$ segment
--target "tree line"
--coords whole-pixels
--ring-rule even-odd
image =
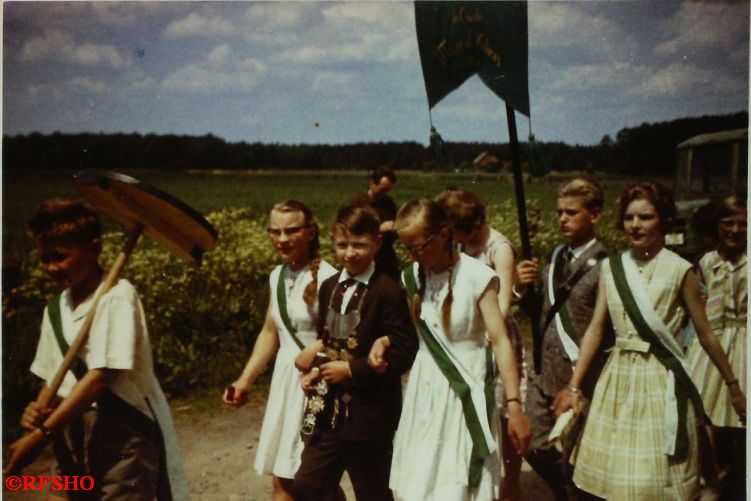
[[[412,141],[344,144],[289,144],[250,142],[229,142],[210,134],[202,136],[110,133],[61,133],[43,134],[36,132],[24,135],[3,136],[3,168],[8,171],[23,169],[74,169],[95,168],[118,169],[163,169],[179,171],[189,169],[368,169],[386,163],[398,169],[429,170],[474,170],[473,160],[484,151],[499,159],[499,163],[488,165],[488,169],[507,169],[510,165],[511,152],[509,143],[447,142],[441,148]],[[531,160],[555,171],[586,170],[623,174],[670,174],[676,164],[676,145],[697,134],[748,127],[748,111],[732,114],[685,118],[621,129],[614,139],[605,134],[598,145],[571,145],[561,142],[523,142],[520,149],[523,165]]]

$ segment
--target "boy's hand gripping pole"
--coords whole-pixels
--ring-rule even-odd
[[[38,402],[43,407],[49,407],[82,346],[86,343],[97,309],[98,303],[102,296],[112,288],[118,281],[121,273],[144,228],[143,224],[137,224],[129,231],[125,245],[116,258],[107,275],[95,294],[92,305],[85,318],[82,326],[70,347],[53,379],[40,394]]]

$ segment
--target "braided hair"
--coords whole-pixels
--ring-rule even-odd
[[[295,212],[299,212],[303,214],[305,225],[314,229],[315,233],[309,244],[308,253],[310,260],[310,269],[312,276],[312,280],[306,287],[303,293],[303,300],[310,306],[314,305],[317,297],[318,275],[321,260],[320,255],[320,247],[319,228],[318,223],[311,209],[302,202],[295,200],[287,200],[273,205],[271,212],[290,213]]]
[[[449,233],[449,237],[446,242],[446,250],[448,254],[448,293],[442,304],[441,309],[442,322],[445,329],[449,330],[451,317],[451,308],[453,301],[453,257],[454,243],[449,220],[445,210],[437,202],[427,199],[418,199],[407,203],[399,210],[395,222],[395,228],[398,234],[416,225],[428,235],[436,235],[445,228]],[[418,290],[410,306],[412,318],[416,322],[419,317],[427,283],[425,270],[423,266],[418,266]]]

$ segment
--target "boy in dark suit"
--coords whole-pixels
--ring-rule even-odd
[[[592,316],[597,294],[600,262],[607,254],[595,237],[595,229],[601,218],[604,196],[602,188],[596,181],[585,178],[575,178],[562,184],[558,189],[557,208],[560,231],[567,243],[557,246],[542,274],[541,294],[536,297],[527,296],[519,303],[530,315],[533,322],[538,320],[542,334],[541,352],[534,355],[539,362],[539,371],[530,377],[524,410],[533,429],[533,437],[525,459],[550,487],[557,501],[584,500],[586,495],[573,486],[567,455],[576,437],[574,432],[562,440],[564,455],[547,441],[556,420],[551,408],[556,395],[567,386],[578,356],[578,343]],[[527,285],[535,283],[540,275],[537,261],[521,261],[517,266],[517,282],[514,291],[518,296],[525,294]],[[605,361],[604,351],[612,342],[612,337],[602,345],[581,389],[571,391],[582,391],[587,400],[591,399],[597,379]],[[583,414],[578,423],[583,423]]]
[[[295,476],[293,491],[295,500],[328,500],[334,497],[343,472],[348,472],[358,500],[388,501],[393,498],[388,485],[393,438],[401,411],[401,374],[410,368],[419,345],[410,319],[405,293],[399,283],[375,267],[374,258],[381,244],[378,216],[371,207],[351,205],[340,209],[333,224],[332,233],[337,258],[344,270],[323,282],[319,294],[319,340],[301,353],[296,360],[297,367],[307,373],[301,384],[309,395],[303,426],[305,444],[301,465]],[[367,357],[374,340],[387,335],[390,345],[386,370],[379,373],[368,365]],[[316,366],[315,359],[322,359],[326,362]]]

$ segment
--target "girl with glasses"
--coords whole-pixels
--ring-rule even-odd
[[[499,280],[495,273],[481,262],[457,251],[447,214],[436,201],[422,199],[407,203],[398,213],[395,226],[400,242],[410,250],[414,264],[404,270],[402,276],[410,301],[412,318],[418,329],[420,346],[409,376],[400,422],[395,439],[390,486],[400,499],[441,500],[491,500],[497,498],[500,481],[500,467],[497,446],[497,408],[494,403],[494,380],[493,353],[505,385],[509,412],[509,435],[518,453],[522,453],[528,444],[530,429],[522,412],[518,376],[512,348],[498,303]],[[383,365],[384,345],[378,343],[370,353],[369,363],[377,369]]]
[[[319,228],[311,210],[302,202],[289,200],[275,205],[270,214],[268,233],[273,247],[283,262],[272,270],[270,277],[270,300],[262,330],[258,335],[250,357],[240,377],[227,388],[223,396],[224,403],[236,407],[244,405],[254,382],[276,355],[266,411],[260,434],[254,466],[257,473],[273,475],[273,501],[292,501],[292,480],[299,466],[303,444],[299,434],[305,405],[305,395],[300,389],[300,375],[294,366],[295,357],[306,347],[317,339],[317,298],[319,284],[337,272],[332,266],[320,258]]]

